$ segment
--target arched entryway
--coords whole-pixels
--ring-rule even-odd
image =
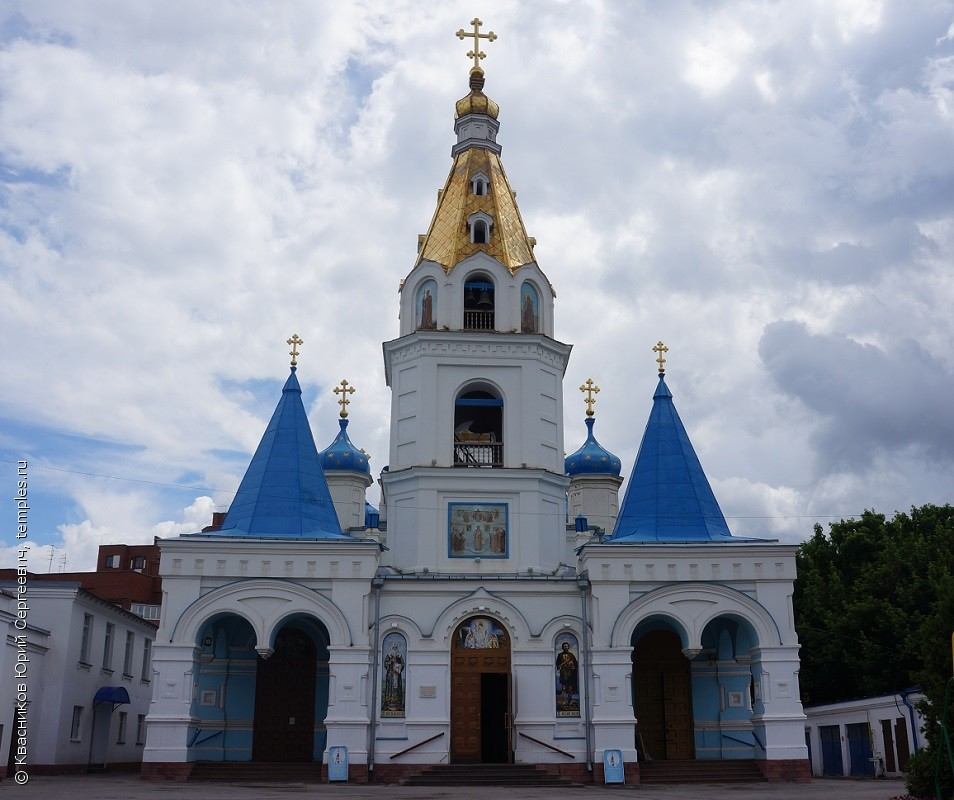
[[[758,644],[757,635],[752,625],[738,615],[721,615],[708,622],[701,635],[702,652],[692,661],[696,735],[696,756],[700,759],[749,759],[759,757],[762,753],[761,737],[753,724],[753,715],[757,699],[758,685],[753,674],[752,653]]]
[[[268,652],[265,645],[259,643],[250,621],[236,614],[219,614],[206,621],[198,629],[197,642],[199,653],[195,668],[197,690],[190,711],[198,729],[188,747],[193,761],[320,761],[326,742],[324,720],[327,714],[329,677],[328,631],[322,623],[305,615],[288,618],[271,637],[269,658],[263,658],[262,651]]]
[[[683,646],[679,635],[669,627],[656,627],[645,631],[638,630],[633,634],[633,686],[634,712],[637,720],[636,731],[636,747],[642,758],[656,760],[691,759],[695,756],[693,722],[691,664],[682,651]]]
[[[510,637],[498,622],[488,617],[479,616],[468,619],[459,625],[454,632],[451,644],[451,760],[456,763],[511,763],[513,750],[512,739],[511,663]]]
[[[256,633],[248,620],[236,614],[222,613],[209,618],[198,629],[196,639],[198,651],[194,671],[196,687],[190,712],[197,730],[190,738],[189,747],[190,761],[248,761],[251,757],[255,687]]]

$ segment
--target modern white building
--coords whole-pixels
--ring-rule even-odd
[[[925,698],[918,690],[912,690],[901,693],[860,699],[805,708],[806,718],[806,733],[813,776],[896,777],[902,775],[909,757],[928,745],[923,730],[924,720],[915,707]]]
[[[156,675],[143,768],[145,777],[186,779],[200,761],[323,762],[347,749],[352,779],[392,780],[437,764],[528,763],[580,780],[599,779],[604,750],[621,750],[628,780],[637,781],[643,760],[753,760],[769,780],[809,780],[809,766],[798,686],[798,643],[793,624],[794,546],[732,536],[673,404],[659,347],[658,370],[646,359],[646,402],[632,413],[647,429],[621,503],[621,461],[596,441],[591,403],[570,430],[584,445],[565,459],[563,383],[571,348],[557,338],[553,287],[538,264],[500,158],[498,106],[484,94],[484,72],[473,68],[468,92],[456,105],[453,161],[428,230],[400,287],[400,338],[384,343],[386,380],[392,392],[389,465],[380,473],[381,514],[365,514],[365,492],[371,481],[367,458],[351,442],[345,417],[336,442],[319,454],[305,416],[295,359],[279,403],[220,529],[162,541],[163,607],[154,656]]]
[[[1,683],[0,704],[11,711],[0,737],[0,760],[9,775],[23,767],[29,773],[73,772],[104,767],[137,769],[145,741],[145,722],[152,693],[152,646],[157,628],[142,618],[101,599],[70,581],[37,581],[27,585],[25,593],[18,594],[16,581],[0,581],[0,624],[4,624],[6,642],[0,662],[5,678]],[[26,765],[17,765],[15,756],[25,734]],[[24,714],[17,713],[21,701],[25,702]],[[27,610],[18,616],[18,608]]]

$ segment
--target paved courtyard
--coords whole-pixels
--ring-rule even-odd
[[[815,779],[811,784],[753,784],[647,787],[615,787],[593,786],[576,788],[460,787],[440,787],[430,788],[372,785],[334,784],[315,785],[268,783],[154,783],[141,781],[137,775],[82,776],[32,777],[26,785],[17,785],[11,778],[0,782],[0,794],[7,798],[54,800],[239,800],[287,800],[292,797],[337,798],[344,800],[427,800],[431,798],[452,798],[456,800],[487,800],[487,796],[549,800],[556,798],[575,798],[581,800],[627,797],[633,800],[836,800],[886,800],[906,793],[902,780]]]

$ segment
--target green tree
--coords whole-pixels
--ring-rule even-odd
[[[828,533],[816,524],[813,536],[800,547],[797,556],[798,575],[794,597],[796,625],[802,645],[800,681],[804,703],[817,704],[898,691],[918,683],[930,698],[938,700],[952,671],[950,639],[954,618],[948,611],[954,589],[954,507],[927,505],[897,514],[890,520],[873,511],[865,511],[860,518],[831,523]]]
[[[917,684],[929,700],[925,706],[926,730],[933,754],[939,752],[939,721],[943,715],[944,692],[952,671],[951,633],[954,628],[954,507],[928,504],[890,518],[868,510],[859,518],[832,523],[827,533],[817,524],[812,537],[800,547],[797,556],[798,575],[794,597],[796,625],[802,645],[800,680],[803,703],[812,705],[899,691]]]

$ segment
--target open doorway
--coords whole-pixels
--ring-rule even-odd
[[[507,723],[509,705],[508,694],[510,673],[481,673],[480,717],[481,721],[481,763],[509,763],[509,733]]]

